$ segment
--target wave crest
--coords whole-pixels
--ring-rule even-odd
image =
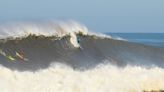
[[[88,29],[83,25],[74,21],[71,21],[67,22],[48,22],[36,23],[32,22],[20,23],[14,23],[2,25],[0,27],[1,34],[0,32],[0,38],[17,37],[22,37],[30,35],[28,34],[41,35],[50,36],[55,35],[61,37],[62,37],[68,34],[73,33],[79,33],[86,34],[88,33]]]

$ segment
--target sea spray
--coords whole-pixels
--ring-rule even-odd
[[[1,92],[27,92],[39,92],[55,92],[53,91],[60,92],[138,92],[156,90],[160,90],[164,89],[164,69],[163,69],[156,67],[149,69],[148,69],[141,67],[137,67],[128,66],[124,68],[120,68],[113,66],[109,65],[111,64],[106,65],[102,65],[96,68],[85,71],[81,71],[75,70],[71,68],[66,65],[58,64],[54,65],[56,66],[52,66],[46,69],[37,71],[35,72],[25,72],[13,71],[1,66],[0,69],[0,85]]]

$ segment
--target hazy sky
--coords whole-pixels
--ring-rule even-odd
[[[84,24],[90,29],[93,31],[102,32],[164,32],[164,0],[0,0],[0,22],[12,21],[20,21],[37,20],[35,21],[42,20],[67,20],[71,19],[79,22]]]

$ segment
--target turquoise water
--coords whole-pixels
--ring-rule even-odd
[[[131,42],[135,42],[144,44],[154,46],[164,47],[164,33],[105,33],[108,35],[113,36],[111,37],[122,39],[127,40]]]

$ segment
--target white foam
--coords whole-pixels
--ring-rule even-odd
[[[113,37],[111,38],[118,40],[127,41],[129,41],[121,37],[116,36],[118,37]]]
[[[92,36],[92,35],[102,38],[107,38],[111,39],[112,37],[109,35],[104,34],[96,32],[88,32],[88,35]]]
[[[60,64],[56,64],[55,67],[53,66],[47,69],[38,71],[39,72],[23,72],[13,71],[8,69],[4,67],[0,67],[0,88],[1,92],[141,92],[144,90],[148,91],[155,90],[159,90],[164,89],[164,69],[159,68],[157,67],[149,69],[144,68],[140,67],[134,67],[128,66],[124,68],[119,68],[109,65],[102,65],[96,68],[90,70],[84,71],[76,71],[69,67],[65,65]]]
[[[80,32],[84,34],[87,34],[88,31],[86,27],[81,24],[78,23],[73,21],[68,21],[70,22],[45,22],[39,23],[31,22],[17,23],[13,23],[5,24],[0,26],[0,38],[15,37],[20,37],[25,36],[31,34],[39,35],[43,35],[48,36],[57,35],[61,37],[73,32],[76,33]]]
[[[63,21],[49,21],[47,22],[33,22],[11,23],[0,25],[0,38],[2,39],[10,37],[14,38],[17,37],[25,37],[29,35],[30,34],[40,35],[51,36],[57,36],[62,37],[66,35],[70,35],[71,36],[70,41],[74,46],[74,47],[78,47],[81,46],[77,43],[77,39],[76,34],[78,33],[82,33],[83,35],[87,35],[91,36],[93,35],[103,39],[106,38],[114,39],[118,40],[122,40],[126,41],[125,39],[118,37],[112,37],[109,35],[104,34],[95,32],[88,31],[87,27],[77,22],[73,21],[61,22]]]
[[[87,28],[83,25],[74,21],[63,22],[61,21],[56,22],[52,21],[47,21],[49,22],[30,22],[16,23],[12,23],[0,25],[0,38],[3,39],[10,37],[14,38],[17,37],[25,37],[31,34],[37,35],[52,36],[57,36],[62,37],[68,35],[70,35],[71,36],[70,41],[74,46],[75,47],[80,47],[80,45],[78,43],[76,35],[78,33],[82,33],[80,34],[92,36],[93,35],[103,39],[106,38],[112,38],[111,36],[100,33],[93,32],[89,32]],[[123,40],[125,39],[116,38],[116,40]]]
[[[57,36],[62,37],[66,35],[69,35],[70,33],[71,38],[70,40],[72,44],[76,47],[79,47],[79,44],[77,42],[77,38],[75,34],[80,33],[84,34],[82,35],[87,35],[88,31],[88,29],[83,25],[73,21],[65,22],[61,22],[61,21],[59,22],[49,22],[37,23],[31,22],[17,23],[13,23],[2,25],[0,27],[0,36],[1,40],[3,38],[14,37],[12,38],[19,37],[25,37],[29,35],[29,34],[42,35],[48,36],[52,36],[56,35]]]

